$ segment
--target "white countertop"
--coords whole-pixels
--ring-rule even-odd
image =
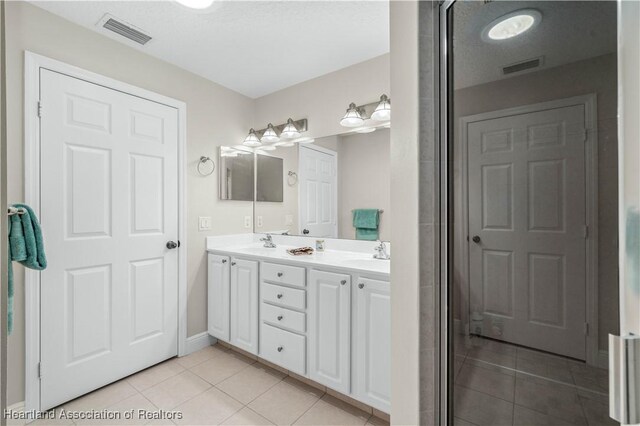
[[[369,273],[390,276],[390,260],[373,259],[373,252],[368,253],[340,250],[326,250],[322,252],[315,252],[311,255],[293,256],[287,253],[288,249],[298,248],[294,246],[278,244],[276,248],[264,248],[263,243],[245,242],[237,245],[209,246],[207,251],[212,253],[247,258],[255,258],[267,261],[272,260],[278,262],[303,266],[311,266],[337,268],[359,273]]]

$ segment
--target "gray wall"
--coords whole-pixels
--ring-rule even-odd
[[[339,238],[355,239],[355,229],[352,224],[352,210],[360,208],[377,208],[385,211],[380,216],[380,239],[389,241],[391,236],[390,223],[391,214],[390,197],[390,129],[381,129],[371,133],[342,135],[338,144],[338,210]]]
[[[234,141],[241,141],[252,123],[252,100],[219,85],[72,23],[23,1],[6,2],[7,70],[8,124],[8,203],[23,202],[23,63],[25,50],[44,55],[94,72],[186,102],[187,106],[187,151],[188,307],[188,336],[206,331],[206,272],[205,239],[207,235],[242,233],[247,231],[243,225],[243,216],[252,214],[252,202],[219,201],[217,195],[218,188],[217,173],[205,179],[196,173],[196,165],[201,154],[217,159],[217,146]],[[15,264],[15,327],[8,344],[8,404],[22,401],[24,396],[24,269]],[[198,232],[197,216],[212,216],[212,231]]]
[[[605,55],[537,72],[455,91],[454,123],[458,123],[460,117],[497,110],[593,93],[597,93],[598,159],[598,200],[599,216],[598,221],[599,235],[598,274],[599,348],[606,351],[608,333],[618,333],[618,249],[617,132],[617,72],[616,53]],[[460,195],[460,154],[458,136],[456,133],[455,144],[455,192]],[[460,266],[454,265],[459,307],[465,306],[459,298],[459,289],[463,284],[458,271]],[[456,224],[461,222],[461,199],[457,196],[454,205]],[[455,240],[454,248],[458,260],[461,248],[460,240]],[[455,132],[459,130],[459,126],[454,126]]]

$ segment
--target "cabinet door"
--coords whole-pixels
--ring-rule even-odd
[[[354,286],[355,309],[353,339],[354,355],[353,359],[354,371],[354,386],[353,393],[356,398],[376,408],[388,413],[390,412],[390,390],[391,386],[390,375],[391,364],[390,293],[390,286],[389,282],[360,278]]]
[[[310,274],[309,295],[309,372],[311,379],[343,393],[350,393],[350,323],[351,279],[350,275],[341,274],[312,270]]]
[[[258,262],[232,258],[231,261],[231,279],[230,283],[231,301],[231,338],[230,343],[237,347],[253,354],[258,354]]]
[[[229,258],[225,256],[210,254],[208,256],[208,333],[213,336],[228,343],[230,330],[229,326],[230,306],[230,292]]]

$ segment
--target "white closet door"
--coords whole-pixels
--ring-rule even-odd
[[[43,69],[40,74],[42,111],[41,124],[41,216],[49,266],[41,275],[41,409],[48,409],[173,356],[177,355],[178,267],[178,249],[167,249],[167,242],[178,238],[178,117],[176,109],[121,92]]]
[[[584,360],[586,353],[585,323],[586,270],[585,117],[584,105],[577,105],[475,122],[468,124],[469,228],[469,254],[471,310],[484,316],[482,335]]]

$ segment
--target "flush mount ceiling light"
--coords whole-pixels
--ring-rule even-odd
[[[485,27],[482,33],[482,39],[489,42],[506,40],[517,36],[533,28],[539,24],[542,19],[542,15],[539,11],[532,9],[522,9],[507,14],[493,21]]]
[[[294,139],[300,137],[301,134],[291,118],[289,118],[281,134],[281,137],[287,139]]]
[[[248,135],[247,136],[243,142],[243,145],[250,147],[255,147],[260,146],[262,145],[254,129],[252,128],[251,128]]]
[[[188,8],[200,10],[209,8],[214,2],[214,0],[174,0],[178,3]]]
[[[355,103],[351,102],[349,107],[346,111],[346,113],[340,121],[340,124],[345,127],[351,127],[349,128],[357,127],[361,126],[364,122],[364,118],[362,116]]]
[[[280,139],[273,126],[271,123],[269,123],[260,140],[263,143],[271,143],[278,142]]]
[[[386,121],[390,120],[391,116],[391,110],[390,101],[387,95],[383,94],[380,98],[380,102],[379,102],[371,116],[371,119],[377,121]]]

